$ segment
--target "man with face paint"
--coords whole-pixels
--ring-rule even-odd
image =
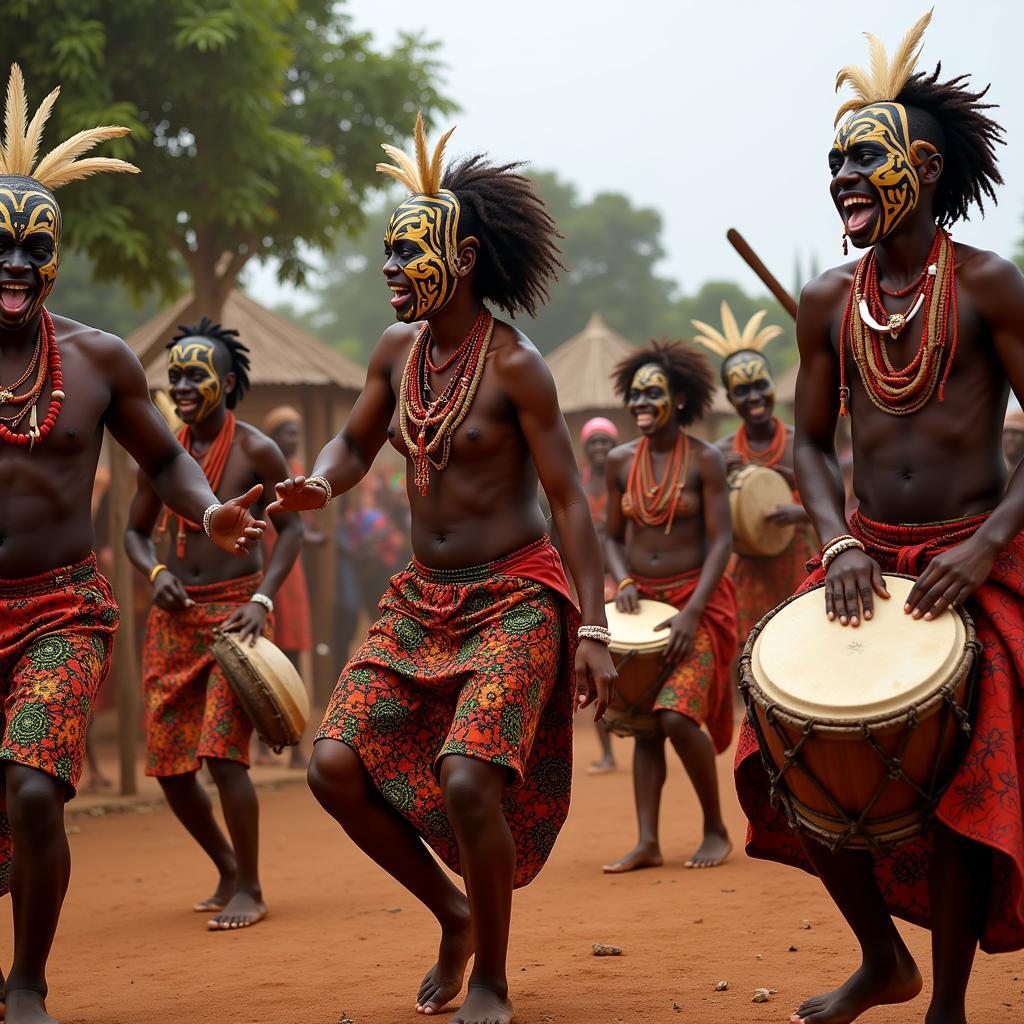
[[[1007,486],[1000,436],[1009,388],[1024,395],[1024,279],[1010,261],[950,239],[944,227],[962,220],[1001,182],[994,154],[1003,132],[967,79],[914,72],[928,14],[909,32],[891,63],[880,41],[871,36],[871,72],[844,67],[838,83],[851,82],[859,95],[840,110],[851,115],[840,127],[829,156],[833,198],[852,244],[869,250],[859,261],[830,270],[804,287],[796,327],[802,360],[797,386],[795,460],[803,501],[823,542],[827,571],[817,570],[809,582],[824,582],[822,614],[852,630],[869,631],[875,604],[887,598],[882,570],[918,576],[903,611],[914,620],[929,619],[952,605],[964,605],[974,620],[981,646],[970,745],[924,834],[887,853],[827,849],[807,836],[796,840],[779,808],[770,806],[767,778],[751,731],[745,727],[737,754],[737,787],[751,824],[747,852],[817,872],[861,945],[862,964],[844,985],[803,1002],[791,1019],[804,1024],[847,1024],[872,1006],[909,1000],[919,993],[923,980],[891,917],[895,915],[932,929],[933,985],[926,1024],[964,1024],[966,986],[977,945],[990,952],[1024,949],[1024,837],[1020,785],[1024,770],[1024,542],[1024,476],[1018,468]],[[845,413],[852,424],[853,482],[859,505],[847,521],[835,440],[837,419]]]
[[[797,526],[791,543],[782,553],[772,557],[734,555],[728,572],[736,585],[738,626],[737,647],[741,651],[751,628],[769,611],[791,595],[807,577],[806,564],[818,549],[797,492],[793,463],[793,429],[774,415],[775,385],[771,368],[763,352],[765,346],[782,332],[777,326],[760,327],[766,311],[758,311],[741,331],[727,302],[721,302],[722,330],[698,320],[691,321],[700,333],[694,340],[722,358],[721,379],[729,401],[741,418],[739,430],[717,441],[730,473],[748,464],[767,466],[782,475],[793,489],[793,502],[782,505],[766,516],[769,521]]]
[[[560,266],[556,227],[519,164],[494,165],[478,154],[441,171],[445,135],[431,155],[419,120],[416,160],[386,145],[394,164],[378,165],[413,193],[395,212],[386,232],[384,273],[397,323],[385,332],[370,360],[365,386],[343,431],[319,454],[311,477],[293,477],[277,486],[281,506],[298,511],[319,508],[360,481],[387,440],[406,460],[414,561],[393,579],[381,602],[382,616],[343,671],[314,747],[308,774],[313,793],[361,848],[431,910],[443,931],[437,963],[425,975],[415,1000],[418,1012],[434,1015],[459,994],[469,958],[475,958],[467,995],[452,1024],[511,1024],[506,961],[513,887],[527,884],[542,867],[569,810],[574,669],[577,707],[596,701],[601,716],[616,677],[607,646],[601,551],[550,374],[542,357],[521,332],[491,316],[486,303],[534,316]],[[548,541],[538,497],[538,478],[546,493],[579,598],[584,625],[579,626],[560,559]],[[438,866],[424,842],[467,881],[465,895]]]
[[[195,904],[195,911],[209,915],[210,931],[249,927],[267,916],[258,873],[258,802],[248,771],[252,722],[209,651],[215,629],[237,631],[242,641],[268,634],[274,596],[295,562],[302,543],[300,517],[278,509],[270,515],[277,537],[264,574],[261,547],[241,559],[210,551],[196,525],[164,508],[151,480],[141,471],[124,543],[133,564],[152,586],[154,604],[147,623],[142,659],[147,755],[146,773],[157,778],[174,813],[214,863],[220,877],[213,895]],[[183,328],[169,346],[168,392],[184,425],[178,441],[198,461],[216,494],[262,486],[267,494],[288,468],[278,445],[254,427],[236,420],[233,410],[248,388],[248,351],[233,332],[205,318],[196,326]],[[196,777],[202,761],[206,763],[218,790],[230,841],[216,823],[210,801]],[[158,537],[167,541],[162,560],[151,538],[159,522]]]
[[[151,401],[142,366],[120,339],[48,312],[44,304],[56,277],[60,257],[61,215],[53,190],[97,172],[137,170],[119,160],[81,156],[98,143],[127,134],[126,128],[92,128],[37,161],[41,132],[58,92],[48,95],[30,122],[22,72],[14,65],[8,83],[4,147],[0,151],[0,490],[0,685],[3,695],[0,741],[3,782],[0,799],[0,892],[14,894],[14,962],[2,987],[8,1024],[55,1024],[45,1009],[46,965],[70,875],[70,854],[63,824],[64,802],[74,796],[81,775],[88,725],[96,695],[107,671],[119,614],[109,586],[96,567],[90,500],[105,426],[151,477],[162,499],[177,512],[205,525],[220,549],[243,554],[260,538],[262,527],[247,511],[259,491],[220,505],[195,462],[184,453]]]
[[[681,344],[655,344],[620,363],[615,372],[616,388],[636,422],[642,437],[612,450],[607,462],[608,504],[606,562],[617,584],[617,608],[634,612],[641,597],[673,605],[680,611],[658,628],[670,630],[664,660],[673,668],[654,703],[658,733],[636,736],[633,767],[639,838],[635,848],[603,871],[619,873],[663,864],[658,832],[661,793],[666,777],[665,742],[668,738],[692,781],[703,810],[703,841],[687,861],[687,867],[703,868],[721,865],[732,847],[721,813],[714,757],[731,742],[733,723],[730,673],[736,640],[734,585],[724,574],[731,553],[732,537],[723,459],[716,448],[684,432],[709,409],[715,387],[707,358]]]

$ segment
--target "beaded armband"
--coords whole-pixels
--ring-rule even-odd
[[[608,646],[611,641],[611,631],[606,627],[595,625],[581,625],[577,632],[578,639],[590,639]]]

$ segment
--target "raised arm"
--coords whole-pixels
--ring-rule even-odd
[[[395,408],[396,398],[392,384],[392,373],[397,359],[404,359],[410,338],[410,327],[397,325],[385,332],[371,356],[366,381],[341,432],[324,446],[309,476],[283,477],[276,487],[277,500],[267,509],[272,514],[279,510],[299,512],[319,509],[325,505],[325,493],[319,486],[307,483],[310,477],[322,477],[330,483],[332,497],[344,493],[360,482],[369,470],[377,454],[387,439],[387,431]]]
[[[111,393],[104,421],[114,438],[134,459],[151,484],[153,491],[160,502],[193,522],[202,523],[205,510],[218,502],[201,468],[183,449],[152,402],[142,366],[124,342],[112,336],[100,334],[94,350],[110,384]],[[260,489],[254,487],[245,495],[225,503],[211,518],[212,538],[225,551],[249,552],[262,536],[263,522],[254,519],[247,510],[260,494]]]
[[[496,352],[496,366],[507,393],[514,406],[541,483],[548,498],[561,541],[565,559],[575,583],[584,624],[607,626],[603,596],[604,565],[599,541],[572,448],[569,433],[559,407],[555,386],[544,360],[533,346],[520,344]],[[582,640],[579,646],[576,667],[578,704],[583,707],[597,699],[596,717],[600,718],[608,704],[616,675],[606,647],[591,640]]]

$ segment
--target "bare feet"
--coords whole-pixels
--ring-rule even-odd
[[[210,897],[195,904],[193,910],[198,913],[216,913],[224,908],[235,892],[237,876],[233,874],[222,874],[214,894]]]
[[[46,1012],[44,998],[37,991],[25,989],[19,989],[6,992],[5,1003],[5,1018],[6,1024],[57,1024],[59,1023]]]
[[[922,978],[908,950],[901,943],[885,961],[869,965],[865,963],[842,985],[831,992],[815,996],[805,1001],[790,1018],[792,1024],[849,1024],[871,1007],[899,1003],[911,1000],[922,990]]]
[[[933,1002],[928,1011],[925,1018],[925,1024],[967,1024],[966,1012],[963,1006],[951,1007],[939,1007]]]
[[[489,989],[471,983],[465,1001],[456,1014],[451,1020],[450,1024],[513,1024],[514,1014],[509,998]]]
[[[686,862],[686,868],[702,868],[715,867],[721,865],[732,850],[732,844],[724,830],[720,832],[714,831],[706,832],[700,846]]]
[[[593,762],[587,767],[587,775],[596,775],[614,773],[617,768],[616,762],[610,757],[604,757],[597,761]]]
[[[612,874],[617,873],[623,873],[644,868],[659,867],[663,865],[663,857],[657,845],[649,846],[640,844],[631,851],[617,861],[603,866],[603,872]]]
[[[251,894],[237,891],[225,906],[221,912],[208,921],[208,929],[212,931],[221,930],[231,930],[250,927],[264,919],[268,912],[267,908],[260,898]]]
[[[461,990],[467,964],[473,952],[472,927],[467,907],[464,915],[454,924],[443,928],[437,961],[425,976],[418,992],[416,1002],[416,1011],[430,1016],[443,1009]]]

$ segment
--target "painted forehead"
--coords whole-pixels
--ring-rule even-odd
[[[640,367],[634,375],[632,382],[632,389],[643,390],[650,387],[660,387],[666,391],[670,391],[670,385],[667,373],[658,363],[648,363]]]
[[[726,365],[725,374],[727,384],[730,388],[743,384],[749,384],[759,380],[771,380],[771,369],[765,357],[757,353],[746,353],[733,359]]]
[[[908,152],[910,141],[906,109],[902,104],[890,103],[871,104],[854,113],[840,125],[835,137],[834,147],[844,152],[857,143],[870,141],[879,143],[889,151]]]
[[[169,357],[170,365],[184,368],[195,367],[203,367],[215,374],[219,373],[216,364],[217,347],[211,340],[199,337],[190,337],[177,340],[171,348]]]
[[[436,195],[414,195],[399,205],[392,215],[385,233],[385,240],[390,242],[398,238],[409,239],[419,242],[426,249],[445,256],[453,264],[460,212],[460,205],[454,193],[443,189]]]
[[[0,229],[8,232],[19,241],[31,234],[41,232],[58,239],[60,231],[60,210],[55,198],[46,190],[29,179],[11,178],[0,178]]]

